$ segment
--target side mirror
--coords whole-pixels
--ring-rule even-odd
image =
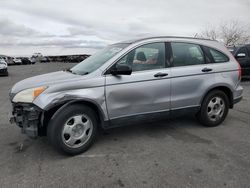
[[[246,54],[244,53],[240,53],[236,55],[236,58],[242,58],[246,57]]]
[[[113,75],[131,75],[132,71],[132,68],[130,66],[122,64],[117,64],[116,66],[111,69],[110,73]]]

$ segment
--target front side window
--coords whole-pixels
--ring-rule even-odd
[[[215,63],[218,63],[225,62],[229,61],[229,58],[227,56],[220,52],[214,49],[209,48],[209,50],[212,56]]]
[[[165,67],[165,44],[163,43],[153,43],[149,44],[143,45],[131,51],[116,63],[119,64],[125,64],[131,66],[133,72],[138,71],[149,70],[163,68]]]
[[[173,42],[171,44],[173,56],[173,66],[177,67],[180,66],[185,66],[192,65],[203,64],[205,63],[204,56],[203,52],[200,46],[195,44],[178,42]]]

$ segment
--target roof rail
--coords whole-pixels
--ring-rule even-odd
[[[131,43],[138,42],[144,40],[152,39],[163,38],[171,38],[186,39],[192,39],[201,40],[214,41],[218,41],[216,40],[209,39],[203,38],[189,37],[175,36],[150,36],[152,37],[147,37],[134,39],[130,40],[124,41],[124,43]]]

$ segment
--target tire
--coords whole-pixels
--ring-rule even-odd
[[[201,105],[201,108],[197,115],[199,122],[205,126],[210,127],[214,127],[220,125],[225,119],[228,113],[229,107],[229,101],[228,97],[223,91],[219,90],[213,90],[206,95]]]
[[[97,133],[97,120],[96,113],[92,109],[87,106],[75,104],[73,104],[61,108],[54,114],[50,121],[47,129],[47,133],[49,141],[55,149],[62,153],[70,155],[76,155],[81,153],[87,150],[93,143],[96,137]]]

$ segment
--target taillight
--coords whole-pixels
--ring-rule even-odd
[[[242,72],[242,70],[239,62],[234,58],[235,62],[236,61],[238,65],[238,80],[241,80]]]
[[[241,80],[242,72],[241,66],[240,65],[238,61],[236,61],[238,64],[238,80]]]

